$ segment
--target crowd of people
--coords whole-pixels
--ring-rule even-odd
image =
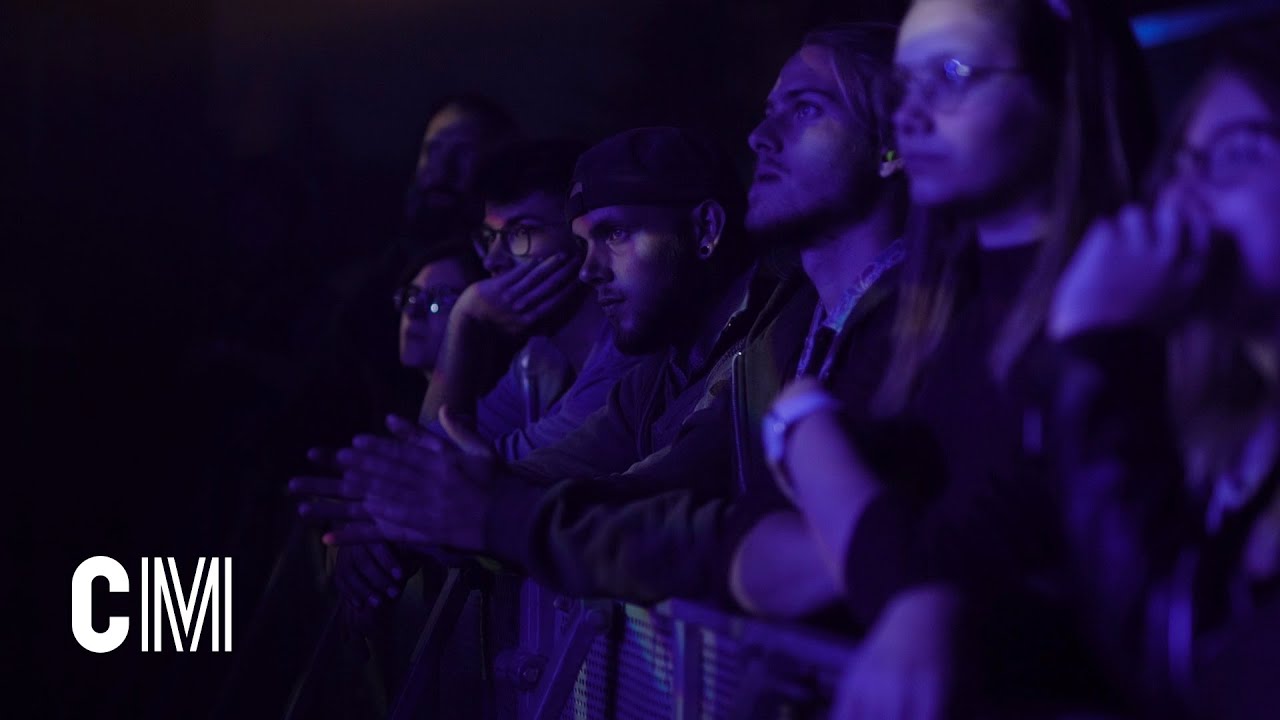
[[[408,251],[397,254],[400,362],[428,380],[418,417],[393,416],[339,450],[312,450],[316,472],[289,480],[301,517],[322,527],[344,613],[358,627],[397,603],[414,572],[471,556],[567,595],[650,603],[677,596],[741,613],[815,624],[860,640],[833,702],[834,718],[939,718],[1017,702],[1153,717],[1267,717],[1276,710],[1280,627],[1280,42],[1266,26],[1230,36],[1168,124],[1156,117],[1143,58],[1119,4],[1078,0],[914,0],[900,25],[851,22],[812,30],[781,68],[748,144],[756,162],[748,185],[721,140],[684,127],[635,127],[589,147],[569,139],[524,139],[509,115],[482,98],[456,97],[431,118],[406,204]]]

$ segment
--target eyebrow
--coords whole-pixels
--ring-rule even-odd
[[[575,237],[586,240],[597,240],[608,235],[613,230],[619,227],[625,227],[627,224],[617,217],[609,216],[599,220],[593,224],[585,237],[575,232]]]
[[[772,95],[766,99],[765,106],[766,110],[770,109],[781,103],[790,102],[805,95],[815,95],[833,103],[839,102],[839,98],[835,96],[832,92],[820,88],[809,86],[794,88],[784,91],[779,98]]]

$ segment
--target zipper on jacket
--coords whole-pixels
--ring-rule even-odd
[[[739,493],[745,493],[747,486],[747,460],[745,448],[745,433],[750,431],[748,419],[746,415],[746,390],[744,376],[745,357],[740,349],[734,355],[730,370],[731,410],[733,417],[733,429],[735,456],[735,469]]]

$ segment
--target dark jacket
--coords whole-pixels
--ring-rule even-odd
[[[776,505],[778,496],[765,465],[758,435],[761,419],[783,384],[792,377],[817,300],[816,292],[802,273],[783,280],[758,314],[748,335],[718,362],[725,371],[710,380],[694,407],[682,402],[680,416],[660,417],[657,427],[679,426],[666,447],[657,447],[639,420],[639,409],[653,400],[656,368],[639,369],[617,387],[608,409],[614,421],[587,428],[542,458],[532,457],[524,469],[537,462],[537,475],[503,486],[490,519],[489,538],[495,553],[521,563],[535,580],[573,595],[610,595],[633,601],[650,602],[672,596],[726,600],[726,557],[760,509]],[[870,397],[886,359],[894,277],[886,274],[846,323],[846,333],[880,339],[880,345],[851,342],[836,374],[845,381],[844,394]],[[636,464],[622,468],[614,453]]]
[[[1136,332],[1114,331],[1085,334],[1063,344],[1057,395],[1061,449],[1062,516],[1075,588],[1075,603],[1094,650],[1114,684],[1149,711],[1167,717],[1196,713],[1208,717],[1262,717],[1280,705],[1275,679],[1280,671],[1280,598],[1273,587],[1250,587],[1239,571],[1242,549],[1251,525],[1276,492],[1276,469],[1253,497],[1212,533],[1205,531],[1205,502],[1187,492],[1167,399],[1165,346],[1161,338]],[[1262,642],[1250,632],[1270,627]]]
[[[539,450],[513,466],[495,489],[486,530],[487,549],[502,560],[521,567],[545,585],[576,595],[610,594],[631,595],[625,589],[611,591],[624,583],[626,572],[616,578],[608,573],[617,566],[626,567],[625,548],[611,547],[611,533],[618,529],[605,507],[685,488],[722,488],[729,475],[727,423],[700,425],[715,418],[704,410],[709,388],[726,383],[731,362],[776,284],[776,279],[760,273],[752,279],[744,306],[730,319],[698,368],[678,368],[674,351],[642,361],[613,388],[606,403],[576,431],[556,445]],[[700,439],[672,454],[674,440],[687,434]],[[627,525],[645,521],[642,514],[617,519]]]

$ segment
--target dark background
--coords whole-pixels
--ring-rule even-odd
[[[137,653],[136,624],[124,648],[100,657],[81,649],[70,635],[68,587],[75,567],[89,555],[112,555],[135,574],[139,556],[235,556],[237,564],[237,622],[244,628],[253,594],[288,523],[281,486],[310,438],[300,418],[315,418],[342,375],[313,372],[330,347],[326,327],[354,282],[351,270],[379,254],[394,231],[429,109],[449,92],[480,91],[510,108],[531,135],[575,135],[590,141],[637,124],[685,124],[712,130],[748,164],[745,140],[778,68],[807,28],[824,20],[893,17],[898,3],[809,0],[309,0],[192,0],[16,4],[0,7],[0,129],[2,133],[3,354],[13,362],[4,526],[8,551],[4,596],[17,601],[4,642],[7,671],[0,715],[200,715],[235,657]],[[1176,96],[1196,62],[1188,53],[1156,53],[1162,97]],[[100,600],[97,616],[137,613],[133,595]],[[1136,13],[1193,3],[1145,0],[1130,3]]]

